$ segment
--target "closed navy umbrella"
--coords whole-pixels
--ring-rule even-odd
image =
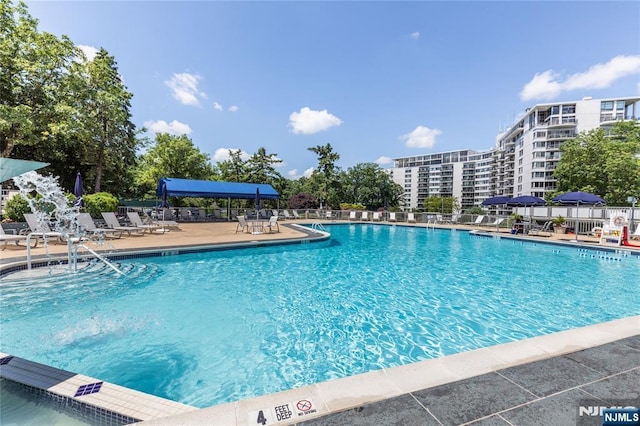
[[[256,219],[260,218],[257,216],[259,215],[260,205],[260,193],[259,188],[256,188],[255,202],[256,218]]]
[[[83,194],[83,181],[80,173],[78,171],[76,178],[74,188],[74,193],[75,199],[73,205],[75,207],[84,207]]]
[[[167,191],[166,184],[165,182],[162,186],[161,193],[161,200],[160,207],[163,208],[168,208],[170,207],[167,200]]]
[[[574,241],[578,242],[578,212],[580,204],[589,205],[601,205],[606,204],[606,201],[594,194],[580,191],[573,192],[570,192],[559,195],[553,198],[552,201],[567,205],[576,205],[576,217],[574,233],[576,237]]]

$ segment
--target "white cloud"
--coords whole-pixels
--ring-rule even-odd
[[[175,135],[186,135],[191,134],[192,130],[189,125],[178,121],[174,120],[170,123],[168,123],[163,120],[153,120],[144,122],[144,126],[148,128],[151,132],[156,133],[167,133]]]
[[[633,56],[616,56],[608,62],[603,64],[597,64],[591,67],[585,72],[571,74],[562,81],[562,76],[552,70],[548,70],[544,72],[535,74],[532,80],[525,85],[520,94],[521,99],[524,101],[535,99],[550,100],[556,97],[562,92],[580,89],[599,89],[609,87],[614,81],[629,75],[640,74],[640,55]]]
[[[214,102],[213,105],[214,109],[221,111],[223,110],[223,109],[222,105],[217,102]]]
[[[418,32],[412,32],[410,36],[411,38],[416,40],[419,39],[420,35],[420,33]]]
[[[237,112],[239,109],[239,107],[235,105],[233,105],[228,108],[228,111],[233,112]]]
[[[86,57],[88,61],[92,61],[95,57],[98,52],[99,48],[98,50],[96,47],[85,45],[78,45],[77,47],[83,52]]]
[[[310,177],[312,174],[316,169],[313,167],[306,169],[303,174],[303,176],[308,177]]]
[[[381,156],[374,162],[377,164],[382,165],[389,164],[393,162],[393,160],[391,157],[385,156]]]
[[[298,170],[296,169],[292,169],[287,172],[287,176],[291,178],[294,178],[298,176]]]
[[[186,73],[174,73],[171,79],[164,82],[172,91],[173,97],[181,103],[187,105],[199,106],[200,104],[199,98],[206,98],[206,94],[198,90],[198,85],[201,78],[199,75]]]
[[[289,118],[290,120],[289,126],[291,127],[294,134],[311,134],[326,130],[331,127],[342,125],[342,120],[331,114],[327,110],[315,111],[307,107],[303,107],[300,111],[291,113]]]
[[[214,153],[213,157],[213,161],[218,162],[226,161],[230,159],[229,151],[237,151],[239,148],[218,148]],[[250,155],[244,151],[241,151],[241,159],[245,161],[249,159]]]
[[[401,139],[406,141],[406,146],[413,148],[432,148],[434,145],[436,136],[442,134],[442,131],[435,129],[430,129],[427,127],[419,125],[412,132],[401,136]]]

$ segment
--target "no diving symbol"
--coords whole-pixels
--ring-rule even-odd
[[[306,400],[301,400],[297,402],[296,407],[301,411],[308,411],[312,408],[312,404],[310,401]]]

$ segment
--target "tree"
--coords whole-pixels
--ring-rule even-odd
[[[107,189],[121,189],[131,182],[127,178],[135,163],[136,151],[139,144],[135,134],[135,125],[131,122],[130,103],[132,94],[127,91],[118,71],[115,59],[102,47],[93,60],[85,63],[84,73],[78,92],[80,103],[82,134],[81,138],[85,143],[86,164],[91,164],[95,192],[100,192],[103,186],[105,172],[109,172],[110,182],[106,185]]]
[[[323,146],[318,146],[307,148],[318,155],[318,166],[312,175],[312,179],[317,181],[319,189],[317,194],[321,200],[326,202],[330,205],[338,205],[339,201],[336,197],[336,190],[339,185],[338,174],[338,170],[334,164],[340,157],[338,153],[333,152],[333,149],[329,143]]]
[[[364,205],[367,209],[372,210],[383,207],[386,201],[387,205],[394,206],[398,204],[398,201],[403,192],[402,188],[393,181],[390,175],[374,163],[360,163],[340,174],[340,200],[347,203]]]
[[[601,128],[581,133],[574,139],[564,142],[560,147],[562,155],[554,173],[557,183],[557,191],[547,195],[551,198],[560,193],[575,191],[591,192],[604,198],[608,204],[617,205],[626,205],[628,196],[640,197],[640,124],[636,121],[631,122],[620,122],[613,127],[609,135]]]
[[[154,195],[160,178],[167,177],[206,180],[216,180],[217,176],[207,154],[201,152],[186,135],[176,136],[165,133],[157,133],[155,139],[155,145],[151,146],[147,152],[140,157],[135,174],[135,182],[138,196],[149,195]]]
[[[249,171],[247,163],[242,158],[242,152],[239,148],[238,150],[229,150],[229,159],[218,163],[217,166],[220,171],[221,180],[233,182],[248,182]]]
[[[38,145],[46,144],[60,134],[65,132],[73,120],[72,98],[66,89],[68,85],[67,81],[73,73],[75,61],[81,53],[65,35],[59,38],[49,33],[39,33],[37,29],[37,20],[31,17],[24,2],[20,2],[13,8],[11,0],[0,0],[0,144],[3,157],[9,157],[16,153],[17,148],[39,152]],[[41,156],[28,156],[37,160],[47,160]]]
[[[460,207],[458,202],[455,197],[450,197],[430,196],[424,200],[423,204],[423,208],[425,212],[435,212],[445,214],[450,214],[454,212],[454,211],[458,211]]]
[[[284,177],[276,170],[274,165],[282,163],[282,160],[277,157],[277,154],[267,154],[265,148],[260,147],[257,152],[250,157],[246,164],[248,171],[248,181],[254,183],[264,183],[272,185],[281,195],[286,183]]]

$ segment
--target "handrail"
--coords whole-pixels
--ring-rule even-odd
[[[125,273],[121,271],[111,263],[102,256],[90,248],[83,244],[77,244],[74,249],[73,263],[74,267],[74,272],[78,272],[77,271],[78,247],[82,247],[86,250],[92,254],[99,260],[119,274],[121,275],[125,275]]]

